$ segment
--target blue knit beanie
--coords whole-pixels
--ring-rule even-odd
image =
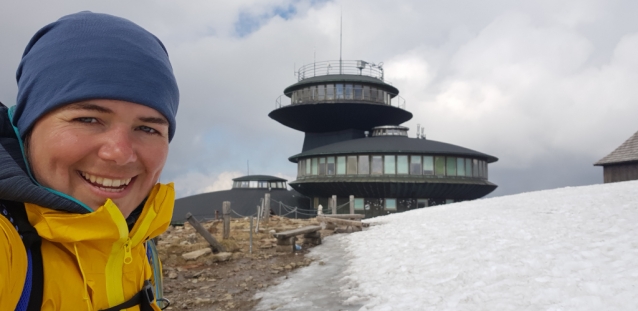
[[[109,15],[85,11],[65,16],[39,30],[33,37],[24,51],[16,76],[18,87],[17,104],[12,118],[22,138],[30,131],[37,120],[48,112],[70,103],[94,99],[107,99],[128,101],[150,107],[161,113],[169,121],[169,141],[173,138],[176,126],[175,116],[177,112],[179,100],[179,91],[166,50],[161,41],[149,32],[129,20]]]

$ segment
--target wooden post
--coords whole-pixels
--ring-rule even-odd
[[[230,207],[231,205],[229,201],[224,201],[223,204],[223,239],[228,239],[230,234]]]
[[[260,220],[260,214],[261,210],[260,206],[257,206],[257,218],[256,216],[257,221],[255,229],[255,233],[258,233]]]
[[[253,242],[253,216],[250,216],[249,219],[250,222],[249,227],[249,253],[252,254]]]
[[[221,252],[225,251],[224,247],[197,221],[192,215],[191,213],[187,213],[186,216],[186,220],[195,228],[198,233],[204,237],[211,246],[213,249],[213,251]]]
[[[264,202],[264,219],[265,223],[268,223],[270,216],[270,193],[266,193],[265,195]]]
[[[349,206],[350,214],[355,214],[354,209],[354,195],[350,195],[349,198]]]
[[[335,195],[333,195],[331,199],[332,209],[332,215],[337,214],[337,196]]]

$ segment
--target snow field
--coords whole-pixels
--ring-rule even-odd
[[[548,190],[440,206],[370,219],[371,227],[366,231],[337,237],[345,245],[347,265],[345,276],[338,283],[349,304],[363,305],[361,310],[638,310],[638,181],[620,183]]]

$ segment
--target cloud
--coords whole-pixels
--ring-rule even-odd
[[[232,171],[228,172],[223,172],[219,174],[215,174],[209,175],[198,172],[190,172],[182,175],[178,178],[174,180],[176,192],[180,194],[179,197],[187,196],[201,193],[224,190],[228,190],[232,188],[233,178],[241,177],[243,173],[236,171]]]
[[[497,156],[501,160],[490,166],[491,180],[502,186],[497,193],[504,194],[562,186],[601,182],[600,170],[590,165],[610,152],[636,131],[638,64],[638,20],[634,17],[638,4],[631,1],[544,1],[524,2],[497,0],[478,1],[460,0],[437,2],[406,0],[298,1],[290,0],[186,1],[126,1],[92,2],[69,0],[65,1],[8,2],[0,13],[0,39],[3,43],[3,56],[0,60],[0,101],[12,106],[17,91],[14,76],[24,46],[39,28],[66,14],[86,10],[115,14],[132,20],[157,35],[167,47],[181,92],[176,136],[172,142],[162,181],[174,180],[180,196],[227,187],[229,180],[244,173],[249,160],[252,173],[287,176],[293,181],[297,168],[287,158],[301,151],[304,134],[288,128],[267,117],[284,88],[296,82],[293,69],[312,62],[315,54],[318,61],[339,59],[340,17],[343,11],[343,58],[385,63],[385,78],[399,89],[415,119],[406,123],[413,138],[417,123],[424,127],[428,138],[459,145]],[[559,179],[552,172],[561,172]]]

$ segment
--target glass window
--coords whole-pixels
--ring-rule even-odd
[[[487,162],[484,162],[484,178],[487,179],[488,179],[488,166]]]
[[[368,86],[363,86],[363,99],[366,100],[370,100],[370,87]]]
[[[355,198],[354,201],[354,209],[356,210],[363,211],[364,209],[364,199],[362,198]]]
[[[407,175],[408,173],[408,156],[406,155],[398,155],[397,158],[397,174],[402,174]]]
[[[311,171],[312,169],[312,175],[317,175],[318,173],[318,158],[312,158],[312,166]]]
[[[270,188],[273,189],[278,188],[277,182],[270,182]]]
[[[268,184],[267,182],[263,181],[258,181],[258,187],[261,188],[267,188]]]
[[[354,99],[357,100],[361,100],[363,99],[362,86],[360,85],[354,85]]]
[[[396,211],[396,199],[390,199],[386,198],[385,201],[385,209],[389,211]]]
[[[327,158],[326,173],[328,175],[334,175],[335,173],[335,158],[333,157],[329,157]]]
[[[241,183],[241,187],[244,188],[248,188],[249,186],[249,182],[247,181],[242,181]]]
[[[348,156],[347,159],[347,173],[348,175],[352,175],[357,174],[357,156]]]
[[[410,155],[410,174],[413,175],[420,175],[422,174],[422,170],[421,161],[422,157],[420,156],[416,156],[412,155],[411,157]]]
[[[336,84],[336,85],[335,91],[336,99],[343,99],[344,97],[344,85],[342,84]]]
[[[370,100],[373,101],[377,101],[377,89],[375,88],[370,88]]]
[[[344,175],[346,172],[346,161],[345,156],[340,156],[338,157],[337,158],[337,175]]]
[[[319,158],[319,175],[325,175],[326,173],[326,159],[324,158]]]
[[[310,98],[310,93],[309,88],[304,88],[303,91],[304,95],[303,93],[303,98],[304,102],[307,102]]]
[[[304,159],[305,173],[304,175],[307,176],[311,175],[311,166],[310,159]]]
[[[346,84],[345,87],[345,99],[353,100],[353,85],[349,84]]]
[[[257,188],[258,184],[257,181],[249,181],[249,188]]]
[[[326,86],[326,100],[333,100],[334,98],[334,85],[330,84],[329,84],[327,85]]]
[[[384,157],[384,174],[392,175],[396,174],[396,163],[395,156],[393,155],[389,156],[387,155],[385,156]]]
[[[456,176],[457,174],[457,158],[455,157],[447,157],[446,160],[446,168],[447,176]]]
[[[317,88],[317,100],[321,101],[324,100],[325,100],[325,87],[322,85],[318,85]]]
[[[436,156],[435,159],[435,175],[440,176],[445,176],[445,157],[441,156]]]
[[[482,162],[484,161],[478,160],[478,168],[479,166],[478,173],[478,177],[482,177],[483,175],[483,167]]]
[[[431,156],[424,156],[423,159],[423,174],[426,175],[432,175],[434,174],[434,170],[433,157]]]
[[[316,100],[316,86],[311,86],[310,89],[310,100],[312,100],[312,101]]]
[[[465,176],[465,162],[464,158],[457,158],[457,176]]]
[[[384,102],[385,94],[385,92],[380,89],[378,91],[377,97],[377,101],[381,102],[382,103]]]
[[[474,159],[472,159],[472,176],[474,177],[478,177],[478,160]]]
[[[383,160],[382,156],[372,156],[371,166],[372,170],[372,174],[376,174],[379,175],[383,174]]]
[[[465,172],[466,172],[465,176],[472,177],[472,160],[466,158],[465,161]]]
[[[292,91],[291,102],[294,104],[296,104],[297,93],[295,90],[293,93]]]
[[[366,175],[370,173],[369,167],[370,169],[369,156],[367,155],[360,155],[358,161],[358,174],[362,175],[364,174]]]
[[[302,160],[299,160],[298,163],[298,172],[297,177],[300,177],[301,175],[302,170],[301,169]],[[235,183],[233,183],[233,188],[235,185]]]

